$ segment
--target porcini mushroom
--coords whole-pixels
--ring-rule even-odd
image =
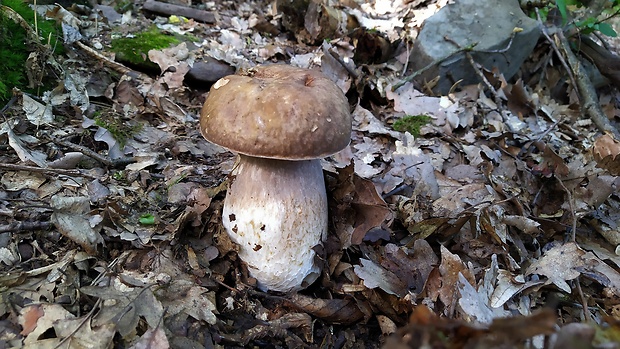
[[[284,65],[267,65],[253,68],[240,75],[230,75],[219,80],[212,86],[201,112],[200,129],[205,139],[239,154],[239,160],[232,172],[222,214],[223,224],[233,241],[239,245],[239,256],[248,266],[250,273],[258,282],[258,288],[285,292],[306,287],[320,275],[320,269],[315,262],[314,246],[319,245],[327,233],[328,215],[326,192],[320,159],[340,151],[350,143],[351,119],[348,102],[341,89],[326,77],[317,71]]]

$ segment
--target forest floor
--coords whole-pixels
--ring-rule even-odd
[[[376,1],[342,1],[339,6],[320,5],[325,14],[375,25],[373,29],[342,30],[325,23],[312,28],[294,26],[268,1],[215,1],[193,6],[212,15],[213,22],[157,15],[138,2],[127,8],[111,2],[94,10],[91,6],[49,7],[48,15],[64,25],[65,38],[53,38],[66,48],[62,54],[52,54],[43,47],[26,68],[35,76],[38,71],[51,88],[32,94],[17,91],[0,115],[0,348],[423,348],[620,348],[620,230],[618,143],[599,129],[586,114],[554,47],[543,36],[515,79],[488,73],[489,84],[458,86],[447,97],[421,93],[424,87],[408,83],[393,89],[408,73],[411,45],[425,19],[448,2]],[[210,57],[233,72],[260,64],[283,63],[320,70],[345,91],[352,109],[353,131],[350,147],[323,162],[330,206],[329,235],[321,251],[323,275],[307,289],[290,295],[259,291],[220,222],[227,175],[235,163],[235,155],[202,139],[198,126],[200,111],[211,84],[187,76],[193,65]],[[138,53],[151,60],[152,70],[115,62],[110,42],[155,28],[185,39],[167,48]],[[614,126],[620,117],[618,88],[603,84],[597,90],[602,109]]]

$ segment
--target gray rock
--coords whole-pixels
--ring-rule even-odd
[[[519,7],[518,0],[458,0],[453,4],[447,5],[425,21],[422,29],[416,41],[411,57],[411,62],[414,72],[429,64],[445,57],[463,47],[477,43],[471,53],[475,62],[490,70],[496,66],[506,79],[510,79],[517,71],[536,45],[540,32],[537,21],[526,16]],[[439,76],[439,80],[433,91],[439,94],[447,94],[455,82],[462,79],[460,86],[481,82],[462,51],[436,65],[416,78],[417,82],[422,84]],[[520,32],[513,34],[516,27],[524,29]]]
[[[207,56],[203,60],[195,62],[194,64],[186,76],[190,81],[197,82],[202,82],[213,83],[225,76],[230,75],[235,73],[235,69],[226,63]]]

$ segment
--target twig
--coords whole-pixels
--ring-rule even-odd
[[[392,91],[394,91],[411,81],[416,77],[422,74],[434,66],[439,64],[444,61],[462,52],[471,51],[478,44],[477,42],[472,44],[465,47],[460,48],[455,51],[430,63],[424,67],[414,72],[401,80],[396,84],[392,87]]]
[[[37,167],[33,166],[0,163],[0,169],[3,169],[15,171],[25,171],[50,174],[70,176],[77,177],[83,177],[93,179],[98,179],[99,177],[77,170],[60,169],[44,168]]]
[[[484,84],[494,97],[496,103],[499,108],[502,102],[500,97],[496,90],[479,68],[474,60],[472,55],[468,52],[464,52],[467,59],[475,73]]]
[[[99,162],[105,165],[113,168],[117,168],[137,161],[134,157],[126,157],[118,159],[113,160],[98,153],[88,148],[68,141],[62,140],[52,139],[53,142],[57,144],[68,148],[82,153],[82,154],[94,159]]]
[[[405,61],[401,75],[402,74],[403,76],[406,72],[407,71],[410,58],[412,50],[409,45],[409,40],[406,40],[405,42],[406,46],[406,50],[407,52]]]
[[[13,93],[11,98],[7,103],[1,110],[0,108],[0,117],[1,115],[6,122],[6,118],[4,118],[4,113],[14,104],[17,99],[17,95],[14,93]]]
[[[92,286],[97,286],[102,279],[106,276],[109,275],[110,271],[114,269],[116,266],[125,262],[130,253],[129,251],[124,251],[121,255],[116,258],[111,262],[99,273],[97,277],[94,278],[90,284]]]
[[[614,127],[611,124],[602,110],[598,101],[596,92],[583,66],[572,51],[568,42],[562,31],[558,30],[554,33],[555,41],[548,34],[547,28],[542,22],[538,9],[536,7],[537,18],[543,34],[549,42],[569,76],[572,84],[581,102],[582,109],[592,120],[597,127],[603,132],[608,132],[613,134],[616,139],[620,139],[620,132]]]
[[[32,44],[37,45],[44,46],[40,42],[37,34],[27,22],[23,19],[21,15],[20,15],[11,8],[4,5],[0,5],[0,13],[4,16],[10,19],[17,24],[22,27],[25,31],[28,39]]]
[[[338,61],[349,74],[352,78],[357,80],[359,78],[359,74],[345,62],[344,61],[340,56],[333,48],[329,48],[328,51],[332,57]]]
[[[539,25],[543,34],[549,43],[559,59],[562,65],[567,72],[573,86],[576,86],[575,78],[568,64],[564,58],[554,40],[550,37],[546,26],[543,24],[538,8],[535,8]]]
[[[212,24],[216,22],[215,13],[203,10],[199,10],[194,8],[166,3],[157,1],[147,0],[143,5],[143,9],[149,11],[164,14],[169,16],[172,15],[176,15],[194,19],[205,23]]]
[[[29,231],[38,230],[46,230],[53,225],[50,221],[34,222],[21,222],[17,221],[19,222],[14,222],[10,224],[0,226],[0,233],[13,232]]]
[[[559,117],[558,120],[554,121],[554,123],[543,132],[534,142],[538,142],[542,140],[545,137],[554,129],[555,129],[561,120]],[[552,119],[551,121],[553,121]]]
[[[484,83],[487,88],[493,95],[498,108],[501,104],[501,98],[498,94],[496,90],[484,75],[481,70],[478,66],[470,52],[471,48],[464,51],[465,57],[480,80]],[[513,32],[511,36],[510,40],[506,47],[500,50],[486,51],[480,51],[478,52],[497,53],[502,53],[507,51],[510,47],[515,33]],[[463,47],[458,43],[450,38],[446,37],[444,39],[449,42],[456,46],[457,48],[462,49]]]
[[[581,63],[572,51],[566,38],[561,31],[555,34],[556,42],[569,63],[572,72],[575,77],[576,83],[575,87],[579,92],[582,109],[592,120],[601,132],[608,132],[614,135],[615,139],[620,139],[620,132],[610,123],[608,118],[604,113],[598,101],[598,97],[590,79]]]
[[[571,234],[570,238],[572,242],[576,242],[577,219],[575,205],[574,201],[574,197],[559,177],[555,176],[565,192],[567,193],[569,206],[571,213],[572,221]],[[577,290],[580,297],[582,307],[585,318],[589,320],[587,302],[582,291],[579,278],[575,280]]]
[[[576,241],[576,229],[577,221],[575,208],[573,195],[572,194],[564,184],[562,180],[559,177],[555,176],[555,177],[558,181],[564,190],[567,194],[568,198],[569,207],[571,211],[572,221],[571,241],[574,242]]]
[[[580,284],[580,277],[578,277],[574,280],[576,287],[577,291],[579,295],[583,312],[584,316],[584,318],[588,323],[592,320],[588,312],[588,307],[587,302]]]
[[[90,311],[78,325],[74,330],[59,342],[54,348],[55,349],[59,348],[66,342],[76,334],[84,325],[84,324],[92,318],[96,310],[98,310],[98,309],[102,302],[102,298],[99,298],[96,302],[93,307]]]
[[[119,63],[112,60],[79,41],[76,41],[75,44],[90,56],[101,62],[105,66],[119,73],[128,75],[133,77],[145,79],[150,79],[146,74],[133,70]]]

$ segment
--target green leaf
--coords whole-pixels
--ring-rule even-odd
[[[614,30],[612,26],[607,23],[603,22],[601,23],[599,23],[596,29],[602,33],[603,34],[610,37],[617,37],[618,35],[616,31]]]
[[[144,225],[151,225],[155,224],[155,216],[154,216],[151,214],[144,214],[140,216],[139,222]]]
[[[563,23],[566,23],[568,18],[567,13],[566,1],[564,0],[556,0],[556,5],[560,13],[563,20]]]

